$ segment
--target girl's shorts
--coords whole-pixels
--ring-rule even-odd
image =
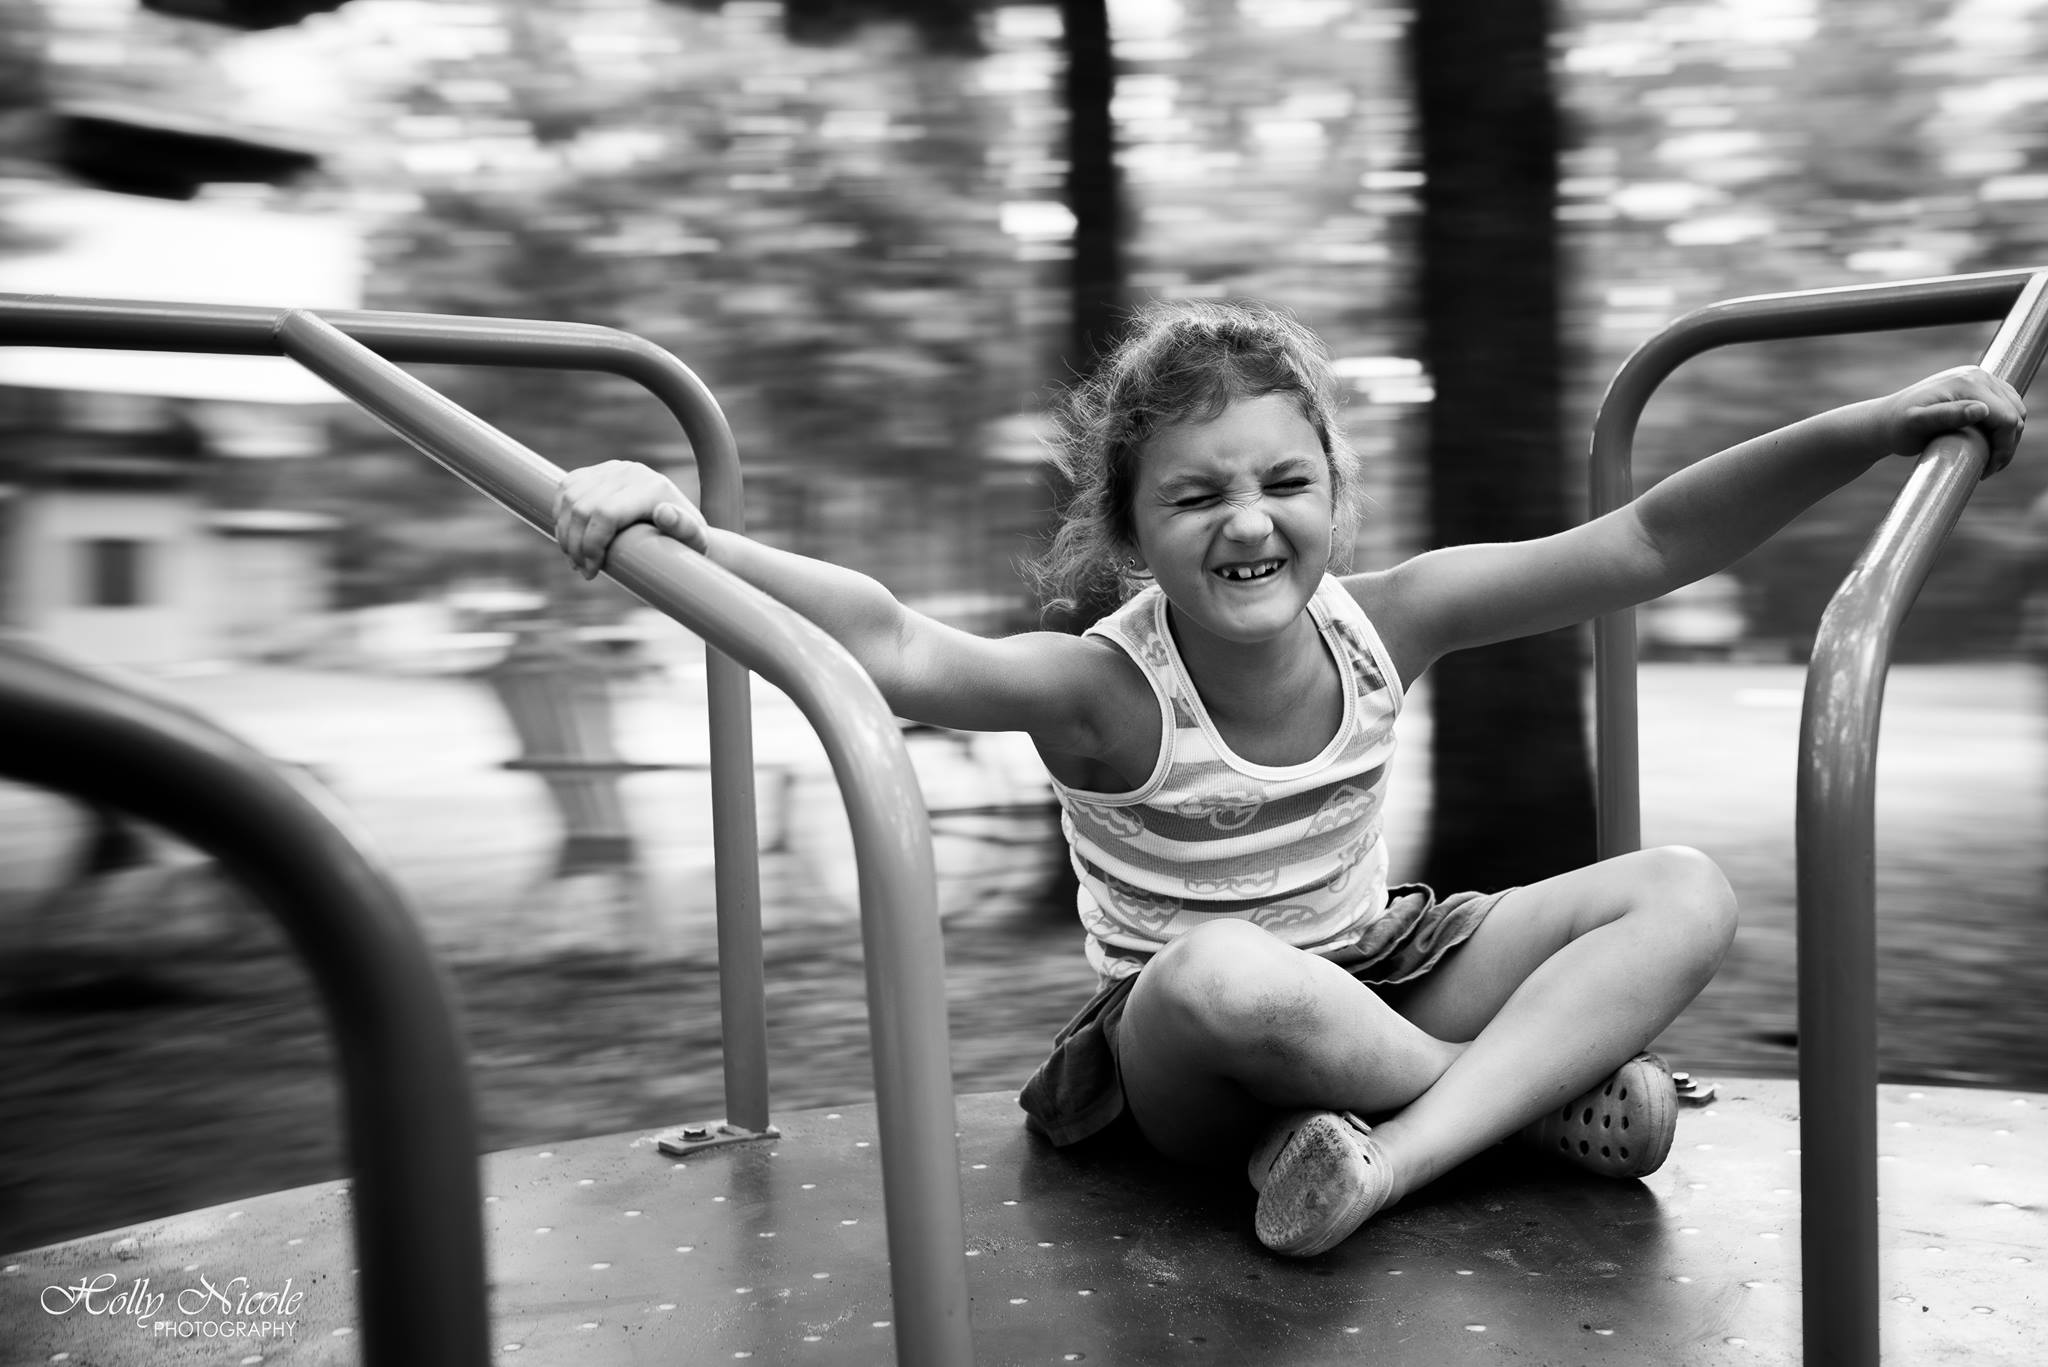
[[[1075,1143],[1107,1129],[1126,1110],[1118,1059],[1118,1029],[1127,998],[1139,974],[1133,973],[1105,985],[1055,1037],[1051,1053],[1031,1077],[1018,1097],[1029,1128],[1061,1147]],[[1387,912],[1364,927],[1357,942],[1323,954],[1366,985],[1387,986],[1418,979],[1439,965],[1448,953],[1471,936],[1505,893],[1461,893],[1439,900],[1427,885],[1409,884],[1389,889]]]

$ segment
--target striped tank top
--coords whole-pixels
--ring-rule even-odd
[[[1326,575],[1307,607],[1340,673],[1344,703],[1342,722],[1323,752],[1304,764],[1281,767],[1254,764],[1230,751],[1199,698],[1168,627],[1166,598],[1152,585],[1087,631],[1124,649],[1145,675],[1158,699],[1162,734],[1158,760],[1148,781],[1128,793],[1100,794],[1053,783],[1080,888],[1077,900],[1090,962],[1104,983],[1131,974],[1175,936],[1219,916],[1253,921],[1296,947],[1323,953],[1352,942],[1386,907],[1388,855],[1382,837],[1382,804],[1395,744],[1394,725],[1403,697],[1399,678],[1368,618],[1338,581]]]

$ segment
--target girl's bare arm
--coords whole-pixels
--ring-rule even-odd
[[[1524,542],[1468,545],[1429,552],[1382,573],[1354,576],[1346,582],[1377,624],[1406,679],[1449,651],[1554,629],[1651,599],[1724,568],[1761,544],[1813,503],[1849,482],[1888,453],[1916,454],[1937,435],[1975,425],[1987,433],[1992,471],[2011,460],[2025,409],[2017,391],[1976,367],[1962,367],[1935,375],[1886,397],[1840,407],[1732,447],[1678,471],[1621,509],[1556,535]]]
[[[556,536],[562,551],[587,579],[599,573],[614,539],[627,528],[642,522],[695,550],[809,619],[845,646],[871,676],[896,715],[953,729],[1026,731],[1044,748],[1082,756],[1096,754],[1107,660],[1102,648],[1059,633],[1039,632],[995,640],[960,631],[905,607],[878,581],[860,572],[774,548],[706,525],[700,513],[665,476],[640,463],[614,461],[569,472],[555,502]]]

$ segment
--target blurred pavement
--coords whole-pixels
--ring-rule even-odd
[[[721,1115],[722,1095],[705,774],[685,769],[623,779],[651,878],[655,923],[619,913],[611,888],[550,880],[559,829],[540,778],[501,767],[517,748],[490,690],[475,680],[263,669],[191,674],[162,684],[275,754],[315,768],[353,812],[413,900],[459,1001],[488,1149]],[[0,1082],[0,1242],[17,1248],[342,1173],[336,1089],[323,1017],[276,935],[228,914],[188,850],[189,881],[132,889],[124,915],[31,914],[77,853],[78,814],[53,798],[0,786],[0,967],[22,966],[0,1017],[11,1071]],[[2044,681],[2017,664],[1900,668],[1890,685],[1880,786],[1879,1058],[1886,1080],[2048,1089],[2048,791]],[[1646,665],[1642,701],[1646,840],[1695,844],[1721,860],[1743,903],[1742,931],[1718,976],[1654,1047],[1699,1074],[1788,1075],[1796,1064],[1793,781],[1802,674],[1790,665]],[[762,779],[763,892],[773,1093],[784,1109],[865,1097],[872,1077],[846,827],[822,754],[785,700],[757,684],[759,756],[790,783]],[[1049,815],[935,820],[955,1089],[1015,1088],[1092,987],[1075,918],[1044,898],[1059,853]],[[908,738],[929,798],[941,809],[1042,794],[1042,775],[1017,736]],[[627,688],[621,746],[631,760],[702,760],[702,677],[688,665]],[[1427,698],[1413,699],[1390,822],[1397,879],[1414,874],[1428,802]],[[70,954],[83,921],[99,936]]]
[[[606,888],[562,889],[549,878],[560,826],[539,777],[502,767],[519,748],[498,702],[480,679],[237,668],[160,677],[155,683],[275,756],[310,768],[350,809],[415,902],[431,943],[453,958],[518,959],[574,948],[622,950],[666,958],[706,953],[711,943],[710,841],[702,662],[683,657],[620,684],[618,736],[626,758],[684,766],[622,777],[657,917],[651,927],[619,912]],[[2048,685],[2021,664],[1898,667],[1889,685],[1880,776],[1880,892],[1887,918],[1943,918],[1942,887],[2039,925],[2048,845]],[[1641,671],[1645,842],[1694,844],[1719,857],[1744,900],[1744,946],[1754,949],[1788,936],[1793,862],[1794,763],[1803,673],[1797,665],[1652,663]],[[754,685],[765,913],[771,928],[855,913],[851,842],[825,755],[792,702],[757,679]],[[1042,890],[1058,856],[1050,814],[941,818],[935,822],[942,912],[950,921],[1011,912]],[[1022,736],[912,732],[909,747],[932,808],[1045,802],[1043,770]],[[75,850],[78,814],[43,795],[0,785],[0,908],[52,887]],[[1428,805],[1426,684],[1405,717],[1399,779],[1389,813],[1396,879],[1414,874]]]
[[[572,950],[621,951],[667,958],[708,954],[713,942],[707,710],[701,660],[681,660],[619,681],[617,692],[619,750],[630,760],[678,767],[622,775],[624,801],[636,835],[652,926],[623,905],[618,881],[599,874],[553,879],[561,822],[539,776],[503,767],[520,749],[504,711],[483,679],[457,675],[344,673],[265,667],[193,670],[146,680],[269,754],[308,770],[352,811],[369,843],[411,898],[430,941],[443,954],[462,959],[516,959]],[[773,930],[804,919],[853,917],[857,904],[851,840],[827,757],[795,704],[757,678],[753,685],[760,840],[764,850],[764,916]],[[935,821],[935,851],[949,908],[981,903],[988,894],[1030,896],[1049,874],[1056,829],[1050,810],[1013,817],[941,817]],[[1022,736],[915,732],[907,739],[930,807],[1050,803],[1042,768]],[[0,909],[19,905],[58,884],[78,852],[82,815],[69,804],[20,787],[0,784]],[[161,848],[172,865],[194,865],[197,854],[165,840]],[[125,917],[106,934],[151,934]]]

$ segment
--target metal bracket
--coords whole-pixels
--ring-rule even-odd
[[[780,1138],[780,1130],[772,1124],[758,1131],[741,1128],[722,1120],[679,1126],[662,1132],[655,1137],[659,1151],[672,1156],[684,1156],[710,1148],[755,1140]]]
[[[1717,1086],[1712,1081],[1696,1077],[1684,1071],[1673,1071],[1672,1077],[1680,1104],[1698,1107],[1711,1103],[1717,1095]]]

